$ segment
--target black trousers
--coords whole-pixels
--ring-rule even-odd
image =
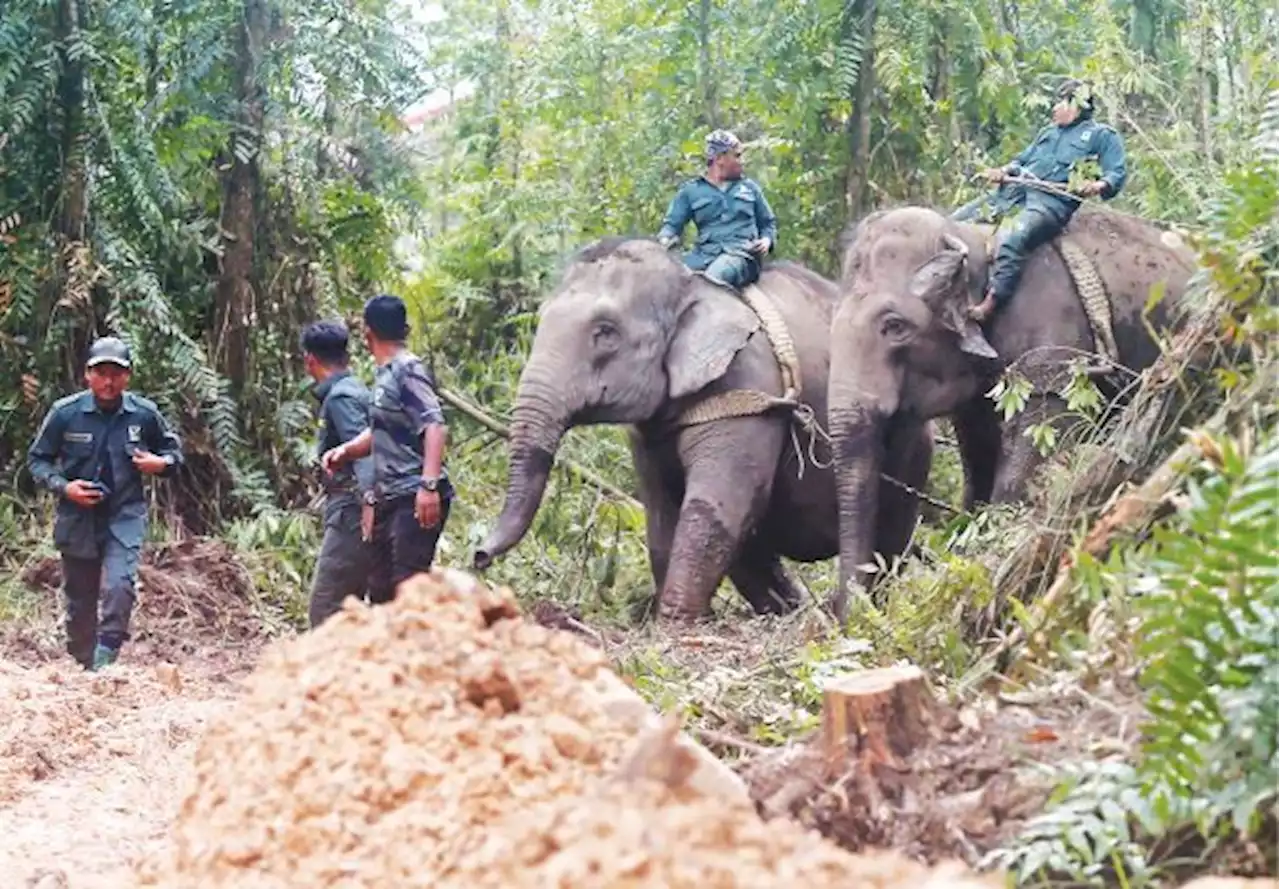
[[[432,529],[421,528],[414,511],[415,496],[413,493],[380,503],[376,506],[371,548],[368,592],[370,604],[391,602],[398,585],[415,574],[429,571],[433,563],[439,539],[448,519],[452,498],[441,496],[440,521]]]
[[[370,575],[371,545],[361,539],[360,519],[361,505],[357,502],[351,501],[326,510],[324,534],[312,581],[308,621],[313,629],[340,610],[343,601],[348,595],[364,600]]]
[[[126,546],[108,533],[103,537],[97,558],[80,558],[62,554],[63,588],[65,604],[66,651],[86,669],[92,665],[95,646],[99,642],[117,649],[130,637],[129,630],[135,599],[135,586],[141,547]],[[99,614],[100,603],[102,611],[101,620]]]

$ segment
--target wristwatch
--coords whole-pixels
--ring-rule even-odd
[[[424,478],[426,477],[420,479],[420,487],[424,490],[431,492],[435,492],[438,491],[440,479],[435,477],[431,478]]]

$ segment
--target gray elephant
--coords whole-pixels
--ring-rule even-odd
[[[753,390],[777,396],[784,391],[781,370],[758,316],[738,296],[689,271],[674,255],[649,239],[617,238],[594,243],[574,256],[555,292],[542,307],[531,354],[521,376],[514,409],[506,501],[496,525],[474,556],[480,570],[520,541],[537,511],[561,436],[570,426],[604,423],[630,424],[630,442],[646,516],[647,540],[660,617],[689,621],[707,614],[716,588],[726,574],[756,612],[781,612],[797,606],[802,590],[785,572],[779,557],[808,562],[834,557],[838,541],[835,492],[827,445],[819,436],[802,472],[792,440],[790,413],[786,410],[685,424],[686,410],[719,392]],[[829,332],[837,295],[834,283],[795,263],[776,263],[765,269],[758,285],[773,298],[799,354],[801,397],[825,429]],[[915,523],[916,499],[907,497],[908,506],[881,538],[889,556],[905,548]],[[931,450],[932,434],[923,435],[919,447]]]
[[[1031,423],[1049,422],[1061,427],[1067,421],[1065,401],[1048,382],[1061,382],[1067,359],[1095,351],[1093,329],[1063,257],[1053,245],[1042,246],[1029,257],[1018,290],[984,330],[968,317],[968,307],[982,298],[987,272],[987,232],[923,207],[904,207],[873,213],[857,225],[844,247],[841,280],[842,299],[833,320],[829,400],[840,515],[840,587],[832,604],[838,616],[845,613],[851,582],[867,585],[868,578],[857,568],[869,561],[879,519],[877,474],[896,457],[895,437],[921,421],[948,415],[953,423],[965,475],[965,503],[1019,501],[1042,458],[1025,431]],[[1136,372],[1154,362],[1159,350],[1146,323],[1159,330],[1170,325],[1172,307],[1194,270],[1194,259],[1172,235],[1139,218],[1115,212],[1080,211],[1065,232],[1090,260],[1109,300],[1117,364]],[[1002,426],[987,392],[1012,361],[1040,383],[1021,415]],[[1164,286],[1164,297],[1146,312],[1148,297],[1155,286]]]

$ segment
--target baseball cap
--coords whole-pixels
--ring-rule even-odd
[[[111,363],[127,369],[131,367],[131,358],[129,348],[121,339],[111,336],[96,339],[90,347],[85,367],[92,367],[105,363]]]

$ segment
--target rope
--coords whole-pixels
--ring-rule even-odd
[[[786,323],[778,311],[773,301],[754,283],[743,289],[742,298],[760,319],[779,365],[783,380],[784,398],[798,400],[801,392],[801,374],[798,355]]]
[[[676,427],[683,428],[724,419],[761,415],[778,408],[795,408],[797,404],[794,399],[780,398],[758,390],[737,389],[710,395],[682,411],[676,421]]]
[[[1091,326],[1097,346],[1104,359],[1113,364],[1119,362],[1119,354],[1113,333],[1110,300],[1095,265],[1079,246],[1070,238],[1064,236],[1058,240],[1059,251],[1073,278],[1082,304]]]

